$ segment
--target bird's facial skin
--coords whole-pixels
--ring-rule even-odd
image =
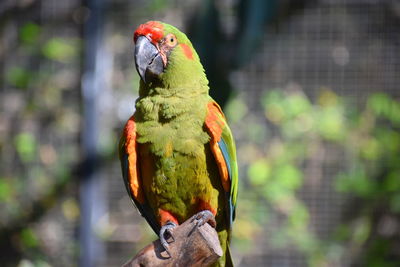
[[[135,49],[135,62],[136,68],[141,78],[145,83],[150,79],[157,77],[164,72],[168,64],[168,57],[172,50],[177,46],[178,42],[176,36],[172,33],[167,34],[164,36],[162,23],[152,21],[145,24],[140,25],[138,29],[136,30],[134,35]]]

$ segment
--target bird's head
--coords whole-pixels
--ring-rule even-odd
[[[134,33],[135,53],[135,64],[139,75],[144,83],[148,83],[157,80],[164,82],[174,83],[178,80],[184,82],[191,79],[196,81],[195,76],[204,76],[204,71],[197,54],[187,36],[176,28],[168,24],[156,21],[150,21],[139,26]]]

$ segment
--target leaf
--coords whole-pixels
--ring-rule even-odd
[[[390,113],[390,107],[391,101],[389,97],[386,94],[382,93],[375,93],[368,98],[367,102],[367,106],[374,112],[378,115],[381,115]]]
[[[271,168],[269,163],[266,159],[262,159],[257,161],[250,165],[249,169],[248,170],[248,176],[250,181],[254,186],[258,186],[266,183],[266,182],[269,177],[271,172]]]
[[[398,192],[390,198],[390,207],[391,211],[396,213],[399,214],[400,214],[400,193]]]
[[[348,172],[339,174],[335,182],[335,187],[338,192],[344,192],[353,193],[359,196],[363,197],[367,197],[372,195],[375,191],[376,186],[374,182],[371,177],[367,176],[367,174],[363,165],[358,165],[360,166],[356,166]]]
[[[247,105],[245,103],[241,98],[237,97],[233,99],[232,99],[226,104],[225,109],[225,113],[230,122],[235,123],[236,123],[240,122],[247,113],[248,111]]]
[[[6,202],[10,201],[13,193],[13,189],[12,188],[10,179],[1,178],[0,181],[0,201],[3,202],[3,201]]]
[[[22,161],[26,162],[31,161],[35,158],[36,152],[36,141],[33,135],[30,133],[24,132],[26,133],[21,133],[17,135],[14,139],[14,143],[17,151],[22,160]]]
[[[400,125],[400,104],[399,102],[392,99],[391,97],[384,93],[375,93],[368,99],[367,104],[368,108],[369,108],[378,115],[387,119],[397,126]]]
[[[32,80],[33,76],[31,72],[25,69],[18,67],[13,67],[6,71],[6,79],[8,83],[18,88],[27,88]]]
[[[38,40],[39,36],[40,36],[41,28],[37,24],[30,22],[22,26],[19,32],[19,36],[20,38],[24,43],[31,44]]]
[[[302,173],[296,166],[288,164],[284,164],[286,165],[279,166],[274,175],[276,178],[275,182],[278,183],[284,188],[288,190],[295,190],[299,188],[302,183],[302,179],[303,175]]]
[[[381,154],[381,146],[379,142],[374,138],[371,137],[363,142],[361,148],[361,156],[366,159],[371,160],[376,160]]]
[[[76,221],[79,216],[80,212],[79,206],[77,202],[73,198],[69,198],[62,203],[62,210],[64,215],[68,220],[72,222]]]
[[[76,57],[78,53],[77,42],[73,42],[72,40],[60,38],[52,38],[45,44],[42,50],[42,52],[47,58],[64,63],[69,62],[75,57]]]
[[[400,170],[394,170],[387,175],[384,180],[383,187],[387,192],[395,192],[400,191]]]
[[[38,246],[38,242],[39,243],[36,235],[34,231],[30,228],[27,228],[23,229],[20,235],[22,243],[27,247],[34,247]]]
[[[357,244],[361,245],[366,241],[370,234],[371,230],[371,223],[368,217],[363,217],[365,218],[360,218],[358,222],[357,220],[356,227],[355,225],[353,235],[353,239]]]
[[[321,135],[323,137],[328,140],[334,141],[338,141],[343,139],[346,133],[345,128],[345,120],[342,108],[340,107],[328,107],[316,112],[317,120],[316,124]]]
[[[321,94],[319,95],[318,100],[319,105],[320,105],[323,107],[333,106],[337,106],[339,102],[338,96],[332,91],[330,90],[325,90],[327,89],[323,90]]]
[[[295,117],[306,112],[310,111],[311,107],[311,105],[308,99],[304,94],[298,93],[293,93],[295,94],[290,94],[287,98],[285,102],[285,106],[287,109],[291,117]]]
[[[284,98],[282,92],[279,90],[273,90],[266,93],[265,93],[261,99],[261,103],[263,106],[265,110],[265,116],[272,122],[276,124],[280,124],[285,118],[287,114],[283,106],[283,102]]]

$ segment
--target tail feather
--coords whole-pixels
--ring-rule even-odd
[[[211,265],[213,267],[234,267],[233,263],[230,250],[229,244],[230,234],[230,230],[225,229],[221,227],[223,229],[219,231],[218,232],[218,236],[223,253],[224,252],[223,256],[219,258],[217,262]]]
[[[226,248],[225,257],[225,267],[232,267],[234,266],[231,254],[230,249],[229,243],[228,243]]]
[[[234,266],[233,263],[230,251],[229,244],[227,244],[226,249],[224,254],[220,259],[219,257],[218,261],[211,265],[213,267],[232,267]]]

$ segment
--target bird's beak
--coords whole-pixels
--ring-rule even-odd
[[[141,78],[145,83],[151,77],[157,76],[161,74],[164,70],[164,66],[162,58],[160,53],[156,47],[147,37],[143,36],[139,36],[136,41],[135,48],[135,63],[137,71]]]

